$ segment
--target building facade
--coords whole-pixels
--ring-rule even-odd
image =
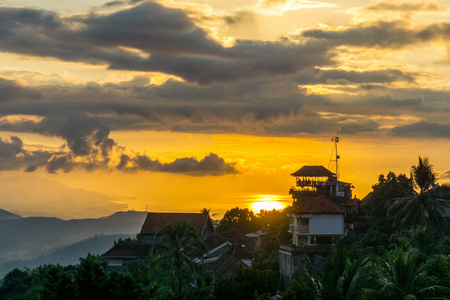
[[[358,199],[352,197],[352,185],[338,180],[336,175],[322,166],[304,166],[290,175],[295,177],[296,185],[288,190],[293,199],[292,207],[287,214],[290,218],[290,226],[289,230],[292,235],[292,243],[280,246],[279,255],[280,272],[287,284],[293,279],[305,275],[312,266],[317,273],[321,272],[332,246],[341,238],[347,234],[353,234],[358,226],[354,221],[359,219],[354,216],[362,213]]]

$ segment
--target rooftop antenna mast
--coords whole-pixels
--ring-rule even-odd
[[[334,142],[334,146],[330,159],[329,163],[328,168],[329,169],[334,167],[335,175],[336,173],[336,178],[339,179],[339,166],[338,161],[340,158],[340,156],[338,154],[338,149],[339,137],[337,132],[337,135],[330,140],[333,142]],[[335,155],[333,160],[333,154]]]

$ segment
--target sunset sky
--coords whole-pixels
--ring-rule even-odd
[[[450,1],[383,1],[343,0],[338,1],[262,0],[122,1],[0,0],[0,208],[25,216],[52,216],[66,219],[104,216],[119,210],[180,211],[195,212],[206,206],[219,215],[232,207],[279,208],[290,203],[289,188],[295,183],[290,174],[305,164],[328,165],[333,148],[332,137],[339,133],[340,180],[353,183],[357,198],[363,198],[382,172],[408,173],[420,156],[428,156],[441,183],[450,182]]]

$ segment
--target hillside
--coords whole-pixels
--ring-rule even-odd
[[[55,250],[56,248],[73,244],[97,235],[128,234],[137,234],[140,230],[145,219],[147,212],[142,212],[130,211],[116,213],[110,216],[96,219],[76,219],[67,221],[56,218],[40,217],[36,217],[13,219],[0,219],[0,260],[0,264],[14,260],[29,260],[48,253]]]
[[[14,219],[18,219],[22,218],[22,217],[16,214],[14,214],[5,210],[1,209],[0,210],[0,220],[7,220]]]
[[[89,253],[96,255],[101,255],[113,246],[114,242],[120,238],[135,237],[135,235],[133,234],[124,235],[117,234],[113,235],[97,235],[65,247],[61,247],[53,250],[52,252],[35,258],[30,260],[16,260],[0,264],[0,278],[2,278],[10,271],[15,268],[23,269],[24,267],[29,268],[35,268],[41,265],[48,264],[74,265],[79,263],[79,258],[84,258]]]

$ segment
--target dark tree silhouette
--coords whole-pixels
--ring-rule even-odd
[[[394,225],[403,230],[411,230],[418,226],[422,227],[427,225],[436,229],[441,236],[444,234],[447,223],[444,217],[445,213],[446,201],[440,198],[436,190],[440,188],[436,183],[436,176],[433,170],[433,165],[429,163],[428,158],[421,158],[419,155],[419,164],[411,166],[411,176],[415,190],[415,194],[411,197],[397,198],[392,200],[388,208],[388,214],[394,218]]]
[[[157,242],[154,247],[153,252],[162,254],[161,256],[169,258],[171,262],[170,272],[172,287],[172,289],[176,295],[180,295],[183,290],[183,284],[186,279],[184,276],[185,271],[187,270],[196,275],[200,275],[201,266],[193,261],[191,255],[194,254],[199,254],[201,255],[207,252],[207,249],[203,242],[201,242],[200,238],[194,227],[182,221],[172,224],[168,224],[158,231],[155,237]]]

